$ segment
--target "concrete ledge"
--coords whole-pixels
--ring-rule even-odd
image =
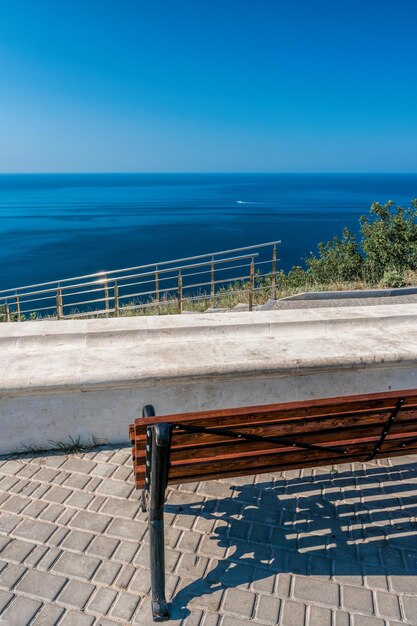
[[[417,294],[417,287],[402,287],[400,288],[380,289],[356,290],[334,291],[308,292],[304,292],[279,299],[282,301],[291,300],[309,300],[350,299],[384,297],[389,297],[413,295]]]
[[[218,316],[204,315],[137,317],[103,320],[84,320],[0,324],[0,348],[4,365],[0,383],[0,426],[2,430],[0,453],[9,452],[23,444],[46,445],[48,440],[63,441],[70,436],[86,440],[93,435],[114,443],[126,441],[128,423],[139,415],[144,404],[153,403],[159,414],[214,408],[242,406],[324,397],[339,396],[417,387],[417,304],[340,309],[315,309],[291,311],[260,311],[253,313],[226,313]]]

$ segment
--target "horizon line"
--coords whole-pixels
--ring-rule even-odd
[[[366,175],[374,174],[375,175],[417,175],[417,171],[374,170],[366,171],[356,171],[352,170],[336,171],[317,170],[311,171],[307,170],[275,171],[258,171],[254,170],[230,171],[195,171],[191,170],[175,171],[158,171],[152,170],[134,171],[104,170],[102,171],[30,171],[18,172],[14,171],[6,172],[0,172],[0,176],[22,176],[26,175],[30,176],[37,175],[297,175],[301,174],[310,175],[339,175],[343,174]]]

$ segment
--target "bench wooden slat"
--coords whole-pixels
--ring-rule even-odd
[[[417,436],[417,393],[415,389],[411,391],[396,392],[288,403],[245,408],[141,418],[137,419],[130,429],[137,487],[143,487],[145,475],[145,443],[147,425],[167,422],[173,424],[168,482],[173,483],[192,480],[205,480],[214,476],[242,475],[267,471],[277,471],[295,466],[307,467],[306,462],[317,466],[356,460],[364,461],[369,457],[380,439],[383,429],[394,409],[399,398],[404,396],[405,402],[377,457],[401,454],[415,450],[417,445],[410,445],[406,450],[399,448],[399,441]],[[224,436],[207,432],[188,432],[181,428],[181,424],[236,432],[264,437],[284,437],[295,442],[347,449],[347,454],[326,450],[307,450],[277,442],[241,439],[232,438],[227,431]]]
[[[135,426],[136,436],[145,433],[147,424],[167,422],[174,424],[178,422],[195,422],[202,426],[228,426],[252,422],[261,423],[269,419],[278,419],[282,421],[292,419],[315,417],[321,416],[325,417],[331,415],[356,414],[361,411],[369,414],[372,410],[393,409],[397,399],[401,395],[406,398],[404,407],[411,408],[417,408],[417,397],[416,390],[397,392],[356,396],[350,398],[340,397],[260,406],[198,412],[141,418],[135,419]]]
[[[291,448],[268,441],[262,442],[252,442],[234,439],[217,445],[213,443],[208,446],[195,446],[183,448],[173,447],[171,451],[171,464],[189,460],[202,458],[202,451],[205,451],[205,458],[220,458],[230,456],[241,456],[248,452],[254,454],[279,453]],[[297,435],[297,442],[320,443],[336,446],[350,445],[366,440],[376,443],[381,435],[381,425],[362,432],[346,430],[331,433],[316,433],[310,437]],[[407,424],[403,425],[397,424],[392,430],[392,435],[397,434],[402,439],[405,432],[411,437],[417,435],[417,420],[413,422],[414,430],[410,431]],[[136,461],[139,465],[145,463],[145,450],[139,450],[136,455]],[[390,436],[385,440],[390,442]]]
[[[186,478],[190,480],[206,480],[214,475],[233,475],[233,472],[239,471],[243,475],[250,473],[262,473],[266,471],[277,471],[291,468],[295,464],[299,467],[304,467],[306,462],[312,462],[312,466],[328,465],[358,460],[363,461],[368,457],[379,437],[372,437],[360,443],[347,441],[343,442],[348,450],[348,455],[300,450],[296,452],[291,448],[282,448],[278,451],[272,450],[261,455],[248,453],[242,454],[239,459],[234,456],[221,458],[211,457],[189,460],[184,463],[172,463],[170,469],[169,482],[173,484],[183,482]],[[404,438],[401,433],[392,440],[387,439],[382,452],[376,456],[380,458],[413,452],[417,450],[417,442],[405,450],[398,447],[398,442]],[[136,475],[137,481],[144,481],[144,471],[137,471]],[[410,432],[410,437],[415,436]]]

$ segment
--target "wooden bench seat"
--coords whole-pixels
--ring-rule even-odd
[[[149,511],[151,572],[153,617],[156,622],[169,618],[164,589],[163,505],[167,485],[262,473],[356,461],[365,462],[373,459],[414,453],[417,449],[417,389],[384,393],[250,407],[160,416],[155,416],[153,406],[145,406],[142,418],[138,418],[130,427],[134,473],[137,488],[142,489],[142,508]]]

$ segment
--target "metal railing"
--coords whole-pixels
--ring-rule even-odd
[[[254,296],[257,291],[270,289],[270,297],[276,297],[277,247],[279,240],[260,244],[116,270],[99,272],[60,280],[28,285],[11,289],[0,290],[0,321],[21,321],[29,319],[69,319],[102,316],[117,317],[153,307],[159,312],[167,305],[174,306],[178,313],[183,313],[185,303],[199,300],[208,301],[213,308],[218,297],[224,296],[226,289],[228,295],[244,292],[248,299],[249,310],[253,310]],[[268,276],[268,285],[263,284]]]

